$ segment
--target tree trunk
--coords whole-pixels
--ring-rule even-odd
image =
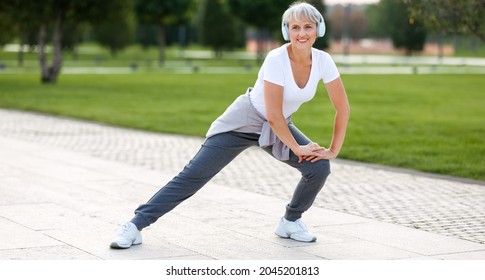
[[[51,67],[48,66],[47,59],[45,51],[46,41],[46,30],[44,22],[41,25],[39,33],[39,60],[41,68],[41,79],[42,83],[56,83],[59,74],[62,66],[61,40],[62,28],[61,14],[59,10],[56,19],[54,26],[53,39],[53,63]]]
[[[58,11],[55,24],[54,26],[53,41],[53,63],[51,75],[51,82],[54,83],[57,81],[57,78],[60,73],[62,66],[62,45],[61,41],[62,37],[62,22],[61,13],[62,12]]]
[[[159,66],[163,66],[165,59],[165,53],[166,39],[165,28],[163,24],[160,24],[159,27],[159,41],[160,39],[159,46]]]
[[[44,23],[42,23],[39,30],[38,41],[39,49],[38,54],[39,58],[39,62],[41,70],[41,81],[43,82],[48,79],[48,68],[46,55],[45,51],[46,37],[46,28]]]
[[[19,45],[19,49],[17,59],[17,63],[18,67],[22,67],[23,66],[24,58],[24,42],[22,38]]]

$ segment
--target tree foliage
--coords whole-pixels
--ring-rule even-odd
[[[221,57],[223,49],[230,49],[236,46],[238,40],[237,36],[241,33],[237,29],[238,26],[234,17],[230,13],[226,5],[226,1],[222,0],[204,0],[201,4],[200,14],[201,22],[199,26],[201,35],[202,43],[211,47],[215,52],[217,57]]]
[[[275,38],[281,38],[281,26],[282,16],[285,11],[291,4],[295,2],[294,0],[280,0],[276,1],[270,0],[253,0],[249,1],[245,0],[227,0],[232,13],[249,25],[255,27],[259,30],[269,31],[265,33],[276,34]],[[323,15],[325,15],[325,6],[323,0],[308,0],[307,2],[315,7]],[[329,47],[328,38],[330,36],[326,36],[317,40],[314,47],[321,49],[325,49]],[[329,20],[325,23],[328,24]]]
[[[452,34],[474,34],[483,41],[485,41],[485,0],[403,0],[409,7],[411,14],[413,17],[422,21],[428,26],[436,30],[443,30]]]
[[[4,2],[0,3],[0,46],[2,46],[10,42],[15,38],[16,32],[16,28],[14,19],[13,19],[11,14],[9,14],[6,8],[7,7],[3,7]]]
[[[279,34],[274,37],[277,38],[281,38],[281,20],[284,12],[294,0],[280,0],[276,1],[270,0],[253,0],[249,1],[245,0],[228,0],[231,13],[240,19],[249,26],[251,26],[257,29],[256,36],[257,54],[258,60],[262,60],[264,53],[264,42],[270,39],[268,34]]]
[[[391,38],[395,48],[404,48],[407,56],[417,51],[421,51],[424,47],[427,32],[425,26],[418,20],[412,17],[407,9],[407,6],[400,0],[381,0],[377,7],[378,11],[378,15],[377,23],[383,28],[381,32],[382,32]]]
[[[12,15],[13,23],[20,38],[32,33],[37,33],[37,42],[39,58],[39,62],[41,67],[41,81],[44,83],[55,83],[61,71],[62,65],[62,61],[63,37],[69,32],[76,30],[78,25],[83,22],[95,22],[108,17],[113,12],[122,10],[130,0],[107,0],[103,1],[89,0],[45,0],[41,1],[29,0],[2,0],[1,8],[3,13]],[[49,65],[46,50],[46,45],[52,41],[52,63]]]
[[[369,5],[368,5],[365,12],[367,21],[367,36],[373,38],[384,38],[388,37],[388,29],[387,25],[383,25],[382,22],[382,18],[381,13],[382,8],[380,5],[376,4],[371,4]]]
[[[227,0],[233,14],[241,19],[248,24],[260,29],[276,30],[280,29],[282,14],[294,0],[281,0],[277,1],[271,0],[253,0],[249,1],[245,0]]]
[[[135,26],[133,8],[131,1],[126,1],[123,8],[113,11],[102,20],[92,24],[93,34],[96,41],[103,46],[109,49],[112,56],[116,56],[117,53],[129,45],[134,42],[134,32]]]
[[[168,26],[186,23],[190,18],[194,2],[191,0],[135,0],[134,5],[138,22],[142,24],[153,24],[158,26],[159,40],[159,63],[163,65],[166,56],[164,55],[166,43],[166,27]]]
[[[400,0],[382,0],[380,4],[383,4],[385,9],[383,14],[390,28],[389,33],[395,47],[398,48],[404,48],[407,56],[416,51],[421,51],[424,47],[426,39],[426,30],[423,24],[414,18],[410,16],[405,4]]]
[[[159,39],[158,26],[153,24],[149,24],[137,23],[136,26],[135,39],[136,43],[140,44],[142,48],[146,50],[147,49],[152,46],[158,46],[159,44]]]

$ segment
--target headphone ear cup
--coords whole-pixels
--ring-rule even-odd
[[[281,28],[282,30],[282,34],[285,41],[288,41],[289,39],[289,32],[288,25],[284,23],[283,22]]]
[[[317,32],[317,36],[319,37],[323,37],[325,35],[326,29],[326,27],[323,19],[323,17],[319,23],[318,21]]]

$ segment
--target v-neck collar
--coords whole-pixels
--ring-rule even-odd
[[[287,63],[290,70],[293,83],[299,90],[303,90],[307,87],[312,76],[313,70],[314,61],[313,61],[315,57],[314,52],[312,47],[311,52],[312,60],[310,72],[308,78],[305,85],[302,87],[301,87],[296,83],[294,74],[293,73],[293,69],[291,66],[291,61],[289,57],[289,55],[288,48],[289,44],[285,44],[284,47],[285,50]]]

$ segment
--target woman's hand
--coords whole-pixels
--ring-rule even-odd
[[[309,143],[309,144],[302,146],[298,146],[297,149],[292,150],[295,155],[298,156],[298,163],[300,163],[307,159],[307,158],[312,157],[312,158],[317,156],[319,155],[315,152],[320,148],[317,143]]]
[[[329,160],[335,159],[336,158],[338,154],[332,150],[327,148],[321,147],[316,143],[312,142],[307,145],[303,146],[299,146],[305,148],[307,151],[311,149],[311,153],[309,154],[302,155],[301,158],[299,155],[299,164],[303,160],[314,162],[324,159]]]
[[[322,147],[318,150],[315,151],[317,155],[312,157],[306,157],[305,160],[313,162],[324,159],[327,160],[331,160],[336,158],[338,154],[330,149],[327,149]]]
[[[298,163],[300,163],[304,160],[308,161],[315,162],[322,159],[332,159],[336,157],[337,155],[328,149],[321,147],[316,143],[312,142],[308,144],[303,146],[299,146],[297,150],[293,151],[298,157],[299,158]]]

